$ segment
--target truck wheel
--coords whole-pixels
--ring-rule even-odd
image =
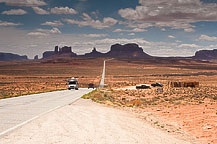
[[[78,90],[78,88],[75,88],[75,90]]]

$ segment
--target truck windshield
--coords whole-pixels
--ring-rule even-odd
[[[69,82],[69,84],[77,84],[77,82],[75,81],[71,81],[73,82]]]

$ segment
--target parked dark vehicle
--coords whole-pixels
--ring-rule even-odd
[[[153,83],[155,84],[151,84],[151,86],[156,87],[163,87],[163,84],[157,83]]]
[[[94,88],[94,84],[93,83],[89,83],[91,84],[88,84],[88,89],[91,88],[95,89]]]
[[[143,85],[136,86],[136,89],[149,89],[151,87],[149,85],[141,84]]]

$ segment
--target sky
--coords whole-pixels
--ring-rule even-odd
[[[38,54],[40,58],[43,52],[54,50],[54,46],[71,46],[73,51],[78,54],[83,54],[91,51],[94,47],[101,52],[109,52],[111,45],[118,43],[122,44],[131,43],[137,43],[147,53],[154,56],[192,56],[197,50],[208,49],[217,49],[217,0],[0,0],[0,52],[8,52],[22,55],[26,55],[31,58]]]

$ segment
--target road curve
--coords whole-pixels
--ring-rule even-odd
[[[71,103],[75,101],[85,94],[93,90],[90,90],[85,88],[81,88],[78,90],[67,90],[51,92],[23,96],[12,98],[4,99],[0,100],[0,136],[4,135],[13,130],[27,123],[43,114],[61,107]]]

